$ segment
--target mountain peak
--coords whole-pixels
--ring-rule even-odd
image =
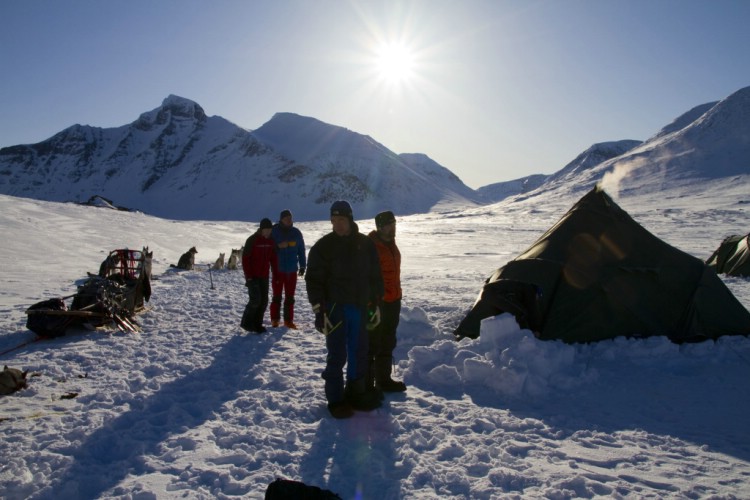
[[[202,107],[194,101],[171,94],[162,101],[161,109],[167,109],[175,115],[179,116],[199,118],[200,119],[205,118],[205,113]]]
[[[642,144],[642,142],[637,140],[620,140],[618,141],[609,141],[594,144],[579,155],[562,169],[549,178],[552,179],[566,178],[573,174],[588,170],[610,159],[617,157]]]
[[[139,119],[135,123],[136,127],[142,130],[148,129],[156,125],[163,125],[169,122],[173,119],[201,122],[205,121],[206,115],[202,107],[195,102],[185,98],[170,94],[167,98],[164,99],[160,107],[140,115]]]
[[[703,104],[695,107],[678,117],[669,124],[661,129],[654,137],[654,139],[661,137],[680,130],[691,124],[716,105],[718,101]]]
[[[727,133],[736,131],[739,128],[744,128],[748,122],[748,118],[750,118],[750,87],[746,87],[735,92],[719,102],[699,118],[695,121],[695,125],[706,129],[723,127]],[[742,139],[747,137],[742,133]]]
[[[286,112],[275,113],[270,120],[251,133],[254,137],[289,158],[301,163],[329,162],[325,159],[321,160],[321,156],[327,157],[331,154],[343,154],[361,157],[373,154],[379,155],[384,154],[394,158],[395,154],[368,136],[354,132],[344,127],[329,124],[317,119]]]

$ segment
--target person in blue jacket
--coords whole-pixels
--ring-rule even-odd
[[[333,203],[330,210],[332,231],[319,239],[311,248],[305,277],[308,299],[315,314],[315,329],[324,334],[327,350],[326,365],[321,377],[325,380],[325,393],[331,415],[336,418],[347,418],[352,416],[354,410],[371,410],[381,406],[380,396],[366,384],[366,375],[369,371],[368,348],[368,315],[371,308],[370,325],[377,326],[380,316],[377,304],[384,293],[384,288],[377,251],[371,239],[359,232],[358,226],[354,221],[350,204],[342,199]],[[343,376],[346,365],[346,384]]]
[[[271,237],[276,245],[276,252],[278,256],[278,268],[272,278],[272,299],[270,312],[272,327],[280,326],[281,315],[282,293],[284,294],[283,309],[283,318],[285,326],[290,329],[297,329],[294,320],[294,314],[295,294],[298,276],[303,278],[306,268],[305,244],[301,231],[293,225],[293,217],[290,210],[286,209],[280,213],[280,221],[273,226]]]

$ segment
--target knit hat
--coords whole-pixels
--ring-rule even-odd
[[[331,206],[330,211],[330,216],[345,216],[351,218],[353,214],[351,206],[347,201],[339,200],[334,202]]]
[[[395,216],[394,216],[393,212],[389,211],[385,211],[376,215],[375,219],[376,227],[380,228],[386,225],[396,222]]]
[[[281,220],[282,219],[286,217],[291,217],[292,215],[291,211],[287,209],[281,211],[279,219]]]
[[[260,222],[260,229],[269,229],[273,227],[271,220],[267,218],[263,218]]]

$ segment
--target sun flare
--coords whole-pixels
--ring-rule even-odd
[[[405,82],[412,78],[414,71],[414,56],[409,47],[401,43],[383,43],[376,51],[375,58],[376,70],[378,74],[384,81],[395,84]]]

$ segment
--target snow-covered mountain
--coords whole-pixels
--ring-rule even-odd
[[[193,101],[170,94],[157,109],[144,113],[131,124],[109,129],[75,125],[40,143],[0,148],[0,193],[52,201],[84,201],[99,195],[122,207],[129,207],[162,217],[185,220],[257,220],[263,217],[275,218],[281,209],[290,208],[298,221],[326,219],[331,201],[347,198],[354,206],[356,219],[367,218],[387,208],[401,215],[427,212],[449,205],[469,206],[506,200],[528,201],[545,192],[570,203],[601,181],[610,193],[661,192],[677,186],[693,185],[697,191],[708,185],[750,185],[750,86],[719,101],[697,106],[675,119],[646,141],[622,140],[594,144],[553,175],[540,174],[485,186],[475,191],[464,184],[456,175],[423,154],[396,154],[368,136],[293,113],[278,113],[254,132],[242,128],[219,116],[209,116]]]
[[[598,143],[593,145],[578,156],[559,171],[547,178],[545,182],[546,186],[555,185],[562,185],[570,183],[574,189],[581,190],[585,192],[591,189],[591,185],[582,185],[575,180],[585,172],[608,160],[618,157],[637,146],[641,145],[642,141],[632,140],[621,140],[621,141]]]
[[[519,179],[491,184],[486,186],[480,187],[477,191],[483,198],[489,202],[498,202],[511,196],[526,193],[532,191],[542,185],[550,176],[543,174],[534,174],[534,175],[523,177]]]
[[[518,201],[532,199],[542,192],[572,199],[601,182],[607,191],[624,196],[635,193],[665,193],[677,187],[692,186],[697,192],[718,186],[744,186],[750,195],[750,87],[745,87],[718,102],[697,106],[674,120],[651,138],[641,143],[637,141],[622,141],[596,145],[558,172],[547,179],[537,190],[517,197]]]
[[[537,174],[510,181],[497,183],[479,188],[478,192],[490,203],[498,202],[516,195],[525,195],[543,187],[547,190],[554,186],[565,185],[571,182],[576,191],[585,192],[591,189],[591,183],[580,183],[576,181],[580,173],[588,170],[608,160],[619,156],[642,143],[641,141],[631,140],[621,140],[594,144],[560,170],[551,175]]]
[[[459,201],[465,204],[479,202],[481,198],[450,171],[422,154],[396,154],[370,137],[311,118],[289,113],[276,113],[271,120],[252,133],[258,140],[294,163],[294,171],[289,180],[302,186],[303,195],[328,208],[331,202],[343,198],[352,202],[356,209],[370,215],[389,208],[401,214],[424,212],[443,201]]]
[[[40,143],[0,149],[0,193],[52,201],[83,201],[97,195],[111,199],[120,206],[127,206],[155,215],[177,219],[234,220],[257,220],[262,217],[275,217],[282,208],[291,208],[298,220],[324,218],[332,201],[343,198],[353,202],[356,217],[369,217],[381,210],[391,209],[401,214],[426,212],[443,199],[458,200],[468,205],[480,198],[446,169],[428,160],[416,161],[409,157],[402,158],[370,138],[317,120],[288,113],[277,114],[257,131],[250,132],[218,116],[209,117],[197,103],[171,94],[160,107],[142,114],[135,122],[116,128],[103,128],[75,125]]]

